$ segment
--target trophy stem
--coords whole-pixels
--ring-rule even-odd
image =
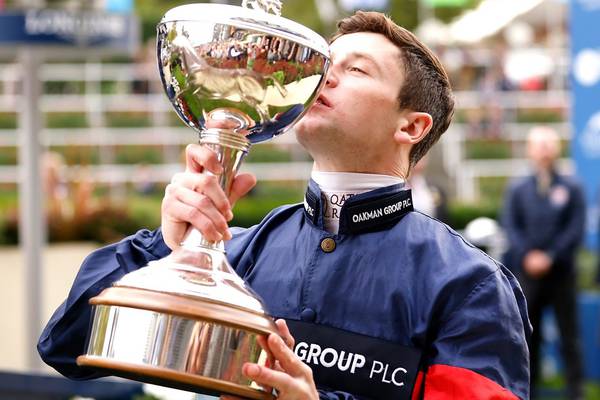
[[[223,172],[217,176],[219,184],[227,196],[229,197],[233,180],[238,172],[244,158],[247,154],[251,145],[248,139],[244,136],[230,129],[212,128],[201,131],[199,142],[200,144],[208,147],[216,153],[218,160],[223,168]],[[184,240],[181,244],[182,247],[189,250],[198,249],[199,247],[224,252],[224,246],[223,241],[216,242],[208,240],[196,229],[192,228],[188,232]],[[205,170],[204,174],[211,174]]]

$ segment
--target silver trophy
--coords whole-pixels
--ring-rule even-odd
[[[90,301],[93,306],[93,321],[86,354],[77,358],[78,365],[102,369],[111,374],[182,389],[214,394],[230,394],[253,399],[269,399],[273,396],[242,375],[241,368],[246,361],[269,365],[267,354],[261,346],[266,335],[277,331],[261,300],[234,271],[226,260],[223,243],[208,242],[196,229],[190,229],[182,246],[167,257],[126,275]],[[225,171],[217,178],[226,193],[252,143],[268,140],[288,130],[309,108],[323,84],[329,64],[328,45],[322,37],[303,26],[280,16],[281,4],[278,0],[244,1],[243,7],[212,4],[194,4],[177,7],[167,12],[158,26],[157,54],[160,76],[167,95],[181,119],[200,134],[200,142],[216,152]]]

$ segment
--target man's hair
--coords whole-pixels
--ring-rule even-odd
[[[437,141],[448,128],[454,112],[454,100],[448,76],[438,57],[412,33],[396,24],[388,17],[378,12],[358,11],[353,15],[338,22],[337,31],[331,39],[331,43],[342,35],[361,32],[369,32],[381,34],[400,49],[401,59],[405,78],[398,95],[398,101],[400,109],[408,109],[420,112],[425,112],[431,115],[433,122],[430,132],[418,143],[412,147],[409,157],[409,168],[415,165]]]

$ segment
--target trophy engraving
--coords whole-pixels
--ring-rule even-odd
[[[101,369],[115,375],[177,388],[213,394],[229,394],[254,399],[272,399],[272,395],[242,375],[241,368],[246,361],[266,365],[266,355],[259,344],[261,337],[278,331],[261,300],[234,271],[227,261],[223,243],[207,241],[196,229],[190,229],[182,245],[165,258],[149,262],[147,266],[129,273],[90,301],[95,311],[87,351],[77,361],[79,365]],[[243,0],[243,7],[213,4],[193,4],[177,7],[167,12],[157,27],[157,57],[159,74],[167,95],[179,117],[200,135],[200,143],[214,150],[224,169],[217,180],[227,194],[233,179],[252,144],[268,140],[287,131],[309,108],[323,84],[329,63],[328,46],[324,39],[306,27],[281,17],[281,0]]]

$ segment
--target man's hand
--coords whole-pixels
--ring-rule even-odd
[[[231,238],[227,224],[233,217],[231,210],[234,203],[254,186],[257,178],[250,174],[239,174],[233,181],[229,198],[225,194],[219,185],[217,176],[222,172],[222,168],[218,161],[216,153],[207,147],[196,144],[191,144],[186,147],[186,172],[176,174],[166,188],[161,208],[161,224],[163,237],[167,245],[173,250],[180,246],[190,225],[199,230],[205,238],[212,241],[227,240]]]
[[[531,250],[526,254],[524,258],[523,265],[525,272],[532,278],[537,279],[541,278],[549,273],[553,262],[551,257],[550,257],[544,252],[540,250]]]
[[[242,371],[246,376],[262,386],[275,388],[278,393],[278,399],[285,400],[305,400],[320,399],[314,381],[312,371],[309,367],[300,360],[293,351],[294,340],[290,333],[284,320],[278,320],[276,323],[282,337],[276,334],[270,334],[266,342],[267,346],[267,351],[273,358],[275,362],[272,368],[263,367],[256,364],[248,363],[244,364]]]

